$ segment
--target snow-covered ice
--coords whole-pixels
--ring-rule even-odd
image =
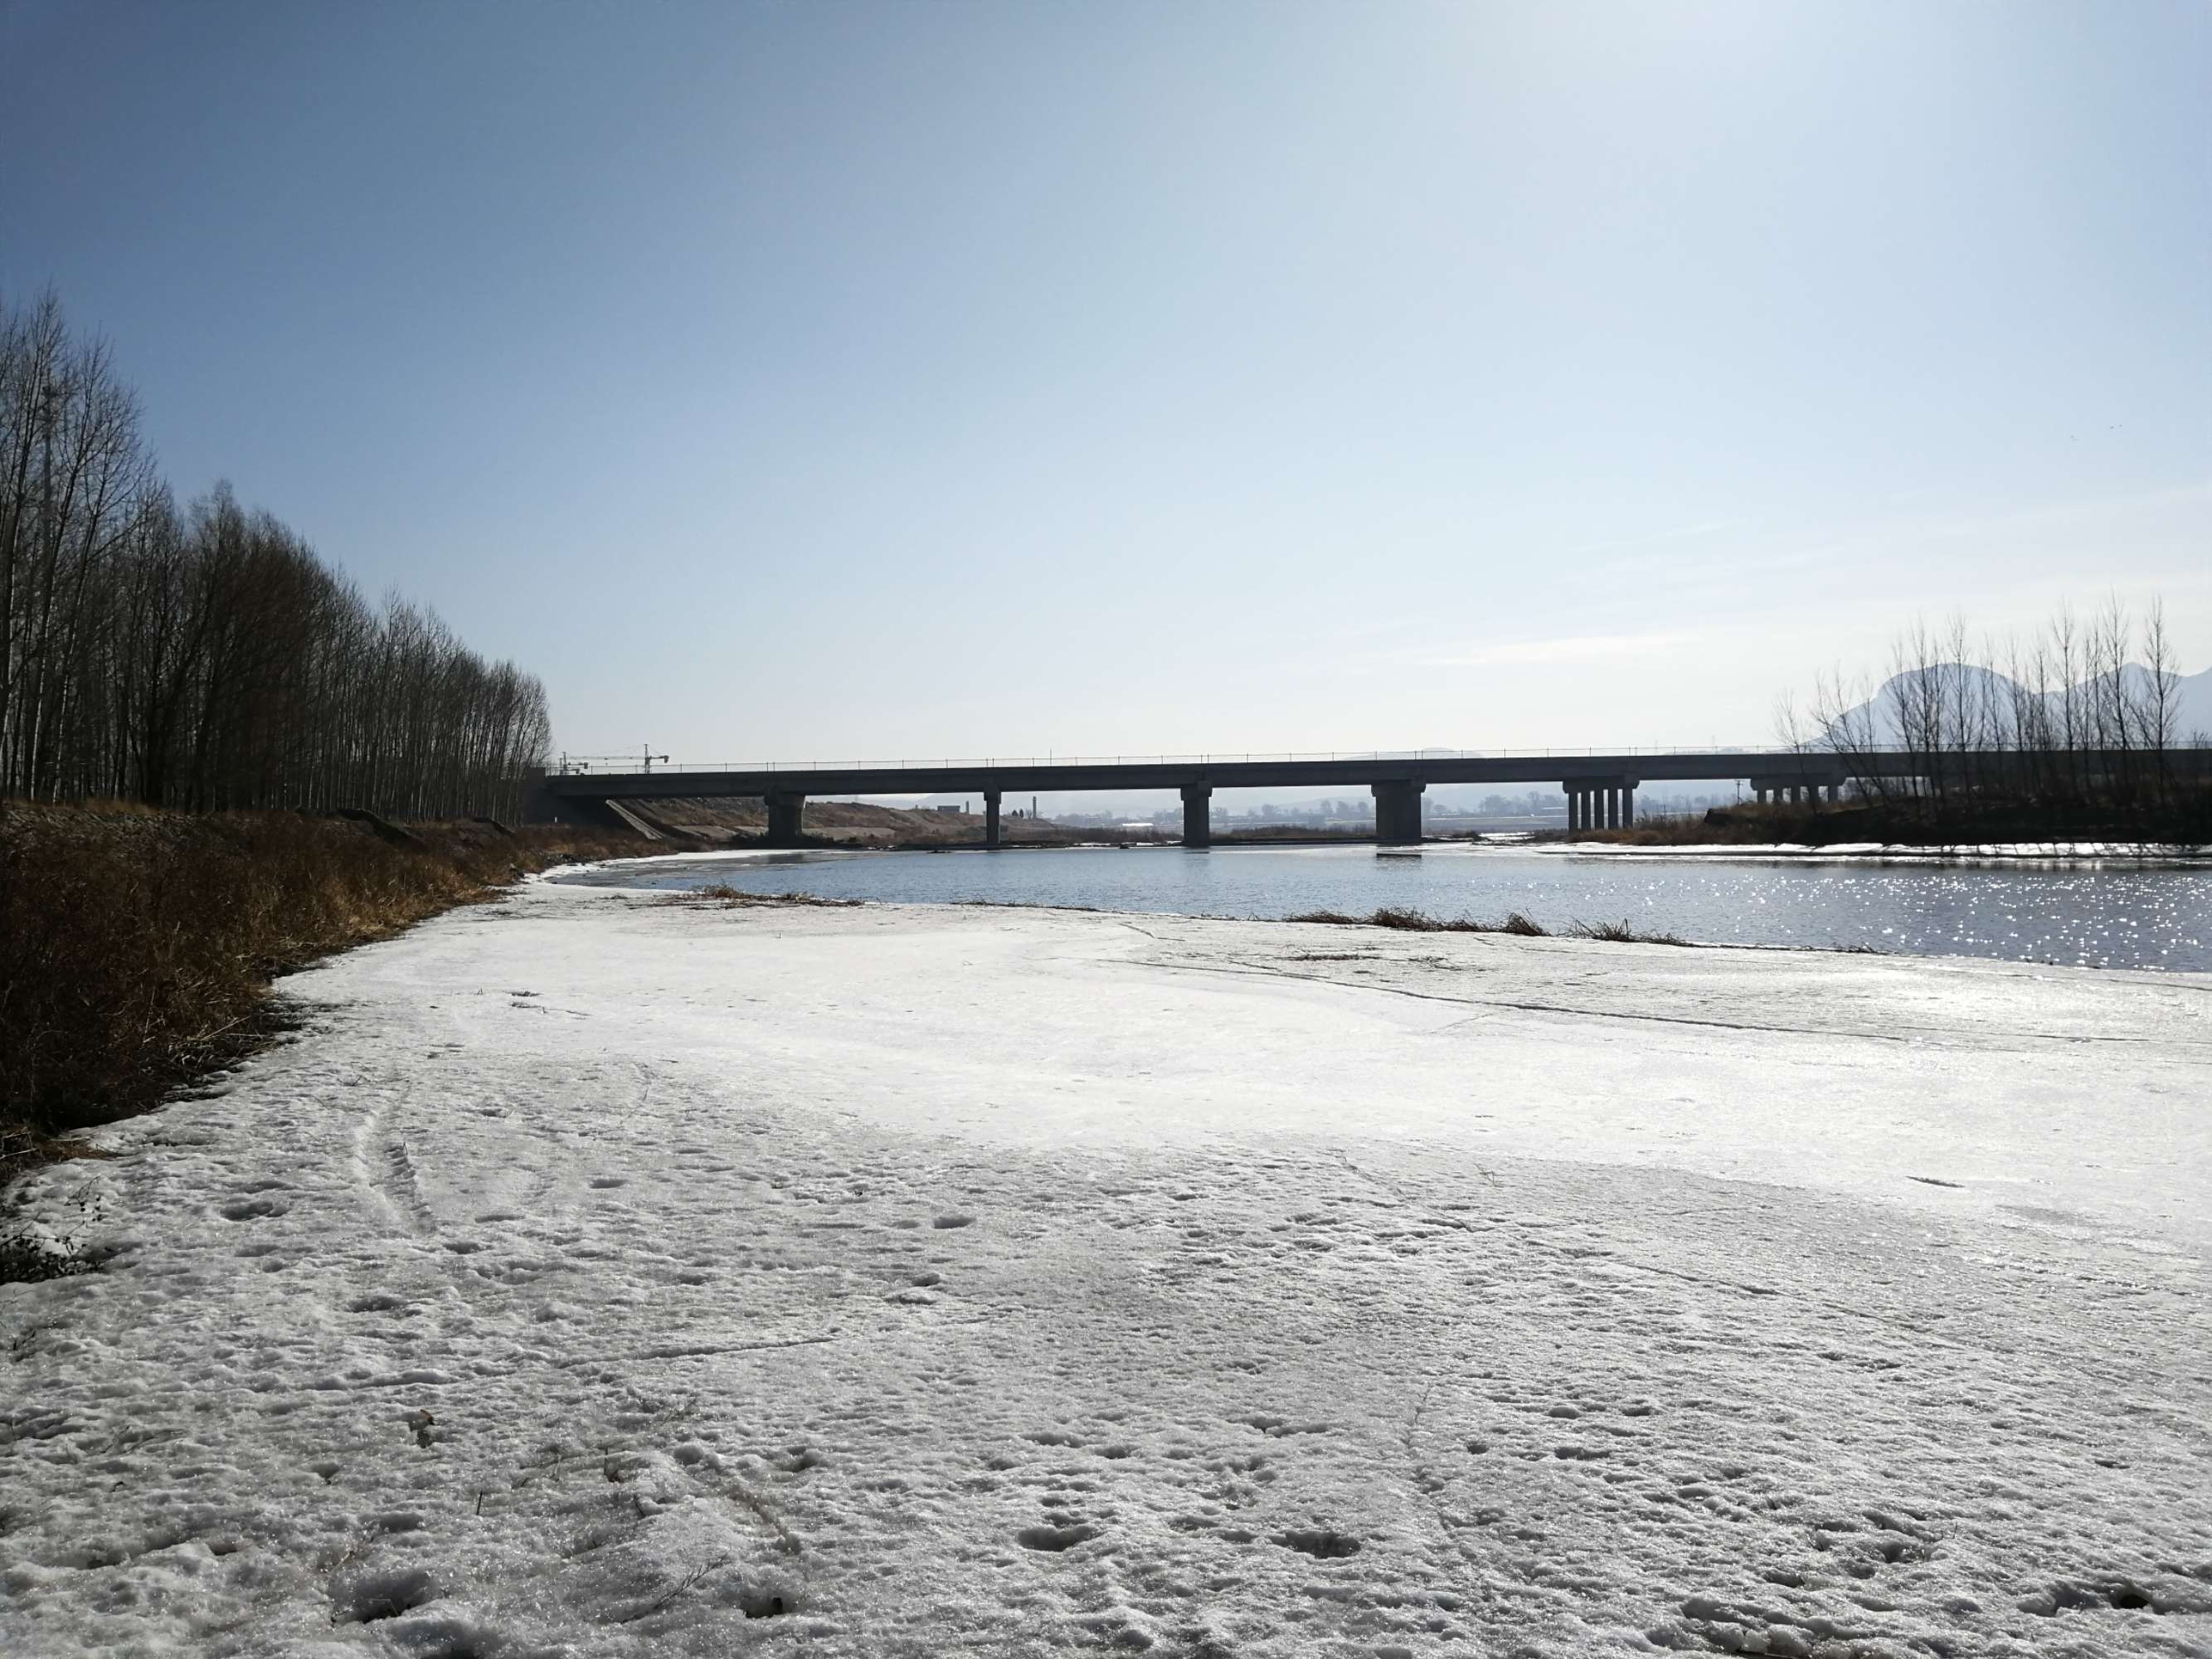
[[[984,908],[720,907],[538,883],[293,979],[309,1025],[210,1094],[105,1132],[118,1158],[44,1171],[30,1197],[52,1214],[88,1182],[105,1271],[0,1292],[0,1652],[305,1655],[1020,1654],[1095,1648],[1193,1656],[1640,1653],[2201,1655],[2212,1651],[2212,979],[2008,965]]]

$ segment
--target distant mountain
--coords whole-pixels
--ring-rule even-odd
[[[1836,724],[1850,732],[1870,731],[1877,744],[1893,744],[1903,741],[1899,722],[1899,713],[1911,696],[1914,671],[1891,678],[1869,701],[1846,712]],[[2172,741],[2178,744],[2197,743],[2212,744],[2212,668],[2179,678],[2175,681]],[[1996,671],[1970,664],[1942,664],[1930,672],[1945,676],[1961,675],[1976,702],[1984,698],[2007,720],[2018,699],[2031,696],[2014,679]],[[2148,669],[2130,662],[2120,670],[2122,690],[2138,707],[2148,701],[2152,684]],[[2075,687],[2077,700],[2098,689],[2094,678]],[[2047,693],[2045,700],[2055,710],[2064,693]]]

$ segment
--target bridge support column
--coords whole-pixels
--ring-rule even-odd
[[[1586,791],[1578,784],[1570,781],[1562,785],[1567,804],[1567,829],[1571,835],[1586,829],[1587,805]]]
[[[1002,792],[988,790],[984,793],[985,808],[985,844],[988,848],[997,849],[1001,847],[1001,811]]]
[[[1620,828],[1633,828],[1635,822],[1635,798],[1636,782],[1632,780],[1624,782],[1620,788]]]
[[[1603,805],[1603,827],[1607,830],[1620,829],[1620,790],[1618,786],[1607,785],[1602,787],[1601,791]]]
[[[1371,786],[1376,805],[1376,825],[1377,842],[1388,845],[1419,844],[1422,837],[1421,796],[1426,786],[1419,781],[1407,780],[1377,783]]]
[[[1211,844],[1210,801],[1212,791],[1211,786],[1185,786],[1181,791],[1183,810],[1183,826],[1182,844],[1187,849],[1207,849]]]
[[[764,797],[768,820],[765,841],[771,846],[789,847],[799,844],[805,796],[795,793],[776,793]]]

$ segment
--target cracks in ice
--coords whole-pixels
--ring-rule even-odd
[[[1364,983],[1331,975],[1293,973],[1261,961],[1247,959],[1239,967],[1186,962],[1158,962],[1144,964],[1170,972],[1211,973],[1227,976],[1288,979],[1430,1002],[1585,1018],[1656,1024],[1823,1039],[1844,1038],[1910,1045],[1924,1039],[1910,1033],[1855,1029],[1779,1025],[1511,999],[1449,995],[1390,985]]]

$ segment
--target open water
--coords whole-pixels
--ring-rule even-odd
[[[556,879],[635,888],[684,890],[724,883],[744,890],[907,902],[993,902],[1146,913],[1279,918],[1323,909],[1359,915],[1397,906],[1442,917],[1495,921],[1516,909],[1553,932],[1577,923],[1625,922],[1638,933],[1669,933],[1695,942],[1968,956],[2124,968],[2212,972],[2212,869],[2059,863],[1991,866],[1711,858],[1589,857],[1506,847],[1452,846],[1387,851],[1358,848],[1154,848],[878,853],[808,852],[629,861],[569,873]]]

